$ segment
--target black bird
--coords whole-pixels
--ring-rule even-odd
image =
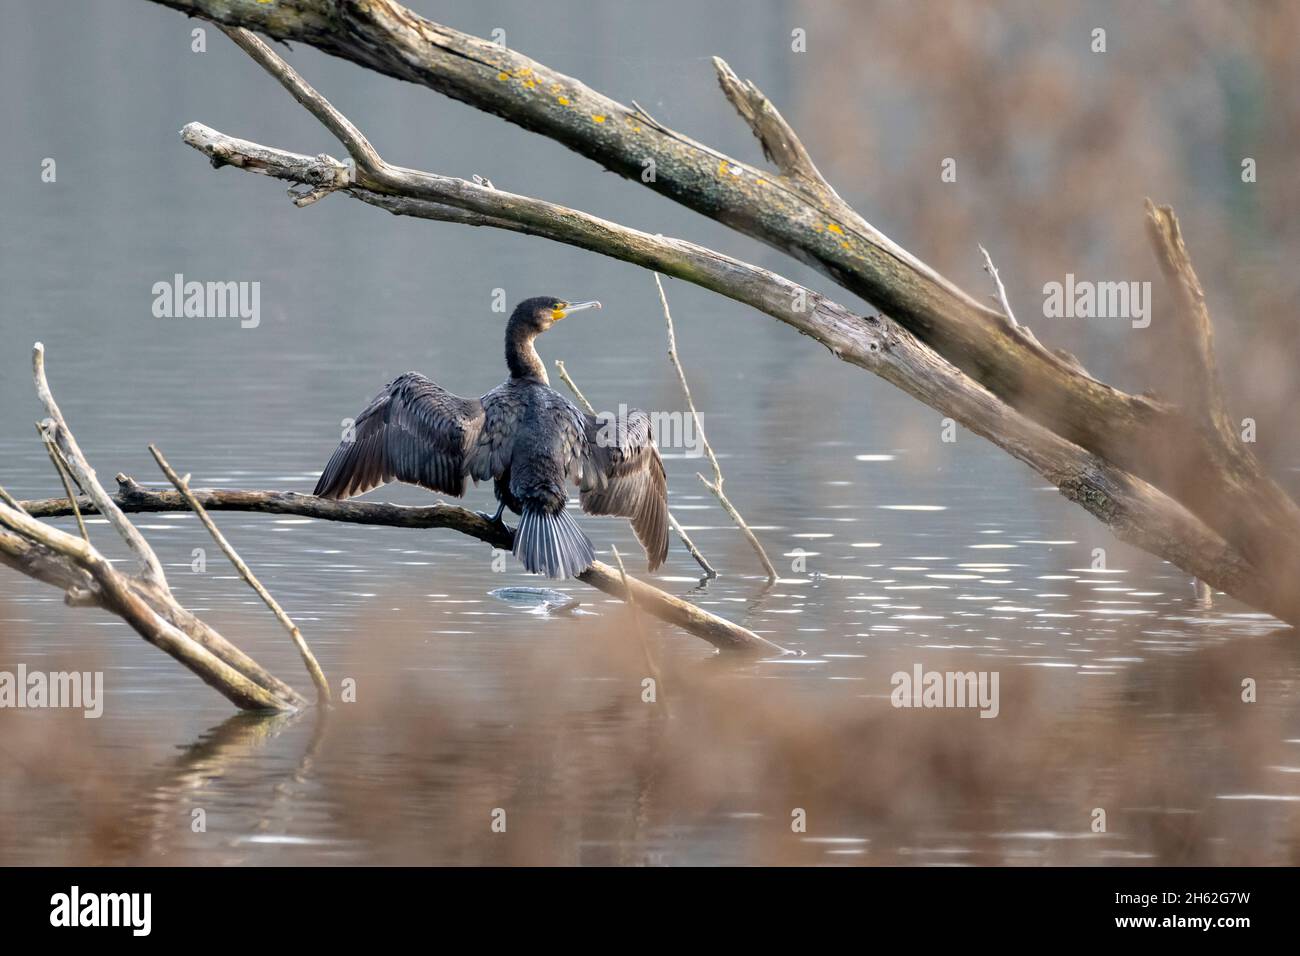
[[[551,388],[534,339],[570,313],[601,306],[597,301],[573,303],[551,297],[532,297],[518,304],[506,326],[505,355],[510,378],[478,399],[458,397],[417,372],[408,372],[391,381],[355,420],[353,436],[337,446],[315,488],[315,495],[340,500],[394,480],[461,497],[468,481],[493,479],[499,507],[491,520],[499,522],[506,506],[521,516],[512,549],[527,571],[555,578],[575,577],[594,562],[594,547],[566,509],[568,482],[578,485],[581,508],[589,514],[629,517],[653,572],[665,562],[668,545],[667,483],[660,455],[651,438],[649,417],[641,410],[600,418],[586,413]]]

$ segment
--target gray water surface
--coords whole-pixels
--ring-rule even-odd
[[[105,716],[0,710],[0,861],[238,863],[716,863],[1294,862],[1300,852],[1300,724],[1291,705],[1300,680],[1293,639],[1273,621],[1224,597],[1199,609],[1186,574],[1120,543],[1028,470],[967,432],[944,444],[938,415],[766,317],[676,281],[668,282],[682,358],[733,498],[783,572],[770,589],[739,533],[694,476],[706,463],[666,449],[672,509],[723,576],[698,591],[696,565],[675,540],[667,566],[648,579],[803,655],[752,663],[719,659],[707,645],[570,582],[580,612],[561,616],[489,591],[542,584],[462,535],[217,513],[223,531],[302,628],[336,689],[353,680],[358,698],[328,715],[250,720],[107,613],[67,608],[53,589],[0,572],[0,669],[102,669]],[[42,415],[29,380],[29,347],[44,341],[51,384],[85,452],[105,480],[120,471],[157,486],[149,441],[198,487],[309,491],[348,419],[394,374],[416,368],[461,394],[481,394],[504,377],[494,290],[603,300],[540,340],[545,360],[562,359],[594,404],[683,412],[653,282],[643,270],[539,240],[393,217],[338,196],[297,211],[276,182],[209,166],[176,136],[188,121],[302,152],[342,152],[311,119],[215,30],[204,55],[189,51],[191,21],[149,4],[44,4],[11,10],[0,46],[5,175],[0,178],[0,481],[20,499],[53,496],[60,489],[31,424]],[[585,37],[566,28],[573,18],[501,4],[416,5],[417,9],[481,36],[506,22],[511,44],[730,152],[753,158],[757,147],[715,90],[709,55],[726,55],[780,102],[800,101],[806,79],[785,51],[789,6],[699,11],[694,5],[558,4],[595,24]],[[808,279],[802,268],[544,140],[434,94],[298,47],[287,56],[395,162],[470,177],[718,247]],[[281,677],[309,687],[290,642],[189,514],[162,514],[137,521],[164,561],[177,597]],[[891,709],[891,674],[923,667],[1000,672],[1000,716]],[[261,322],[153,318],[151,286],[179,272],[190,279],[261,282]],[[604,561],[615,544],[637,575],[645,568],[631,530],[619,520],[582,518]],[[641,702],[640,625],[664,671],[659,703]],[[423,504],[432,494],[385,487],[369,498]],[[90,522],[96,545],[124,558],[106,525]],[[57,159],[57,184],[39,182],[42,158]],[[1258,703],[1240,702],[1242,679],[1258,683]],[[509,814],[506,834],[490,830],[495,809]],[[493,510],[485,485],[466,504]],[[194,548],[207,549],[206,571],[192,571]],[[790,829],[794,810],[807,811],[807,831]]]

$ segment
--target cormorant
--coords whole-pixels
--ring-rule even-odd
[[[395,480],[459,497],[465,493],[468,481],[493,479],[499,507],[491,520],[500,522],[504,507],[521,515],[512,549],[527,571],[555,578],[575,577],[594,562],[594,547],[566,509],[568,481],[578,485],[581,508],[589,514],[628,517],[654,571],[665,561],[668,545],[668,516],[665,472],[644,411],[634,409],[622,418],[604,419],[586,413],[550,387],[545,368],[534,347],[535,338],[570,313],[601,306],[595,301],[573,303],[547,296],[529,298],[517,305],[506,326],[505,356],[510,378],[478,399],[458,397],[417,372],[407,372],[387,384],[356,419],[352,437],[337,446],[314,489],[317,496],[342,499]]]

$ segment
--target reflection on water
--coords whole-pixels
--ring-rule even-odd
[[[493,575],[486,550],[445,536],[221,514],[223,526],[304,625],[332,681],[355,680],[358,702],[292,717],[226,716],[225,703],[109,618],[63,608],[51,592],[8,579],[0,660],[51,670],[95,665],[106,671],[107,705],[99,722],[50,711],[0,711],[0,739],[10,768],[0,784],[0,859],[5,862],[494,863],[1285,863],[1300,859],[1300,725],[1289,703],[1300,680],[1292,636],[1265,617],[1230,605],[1200,610],[1183,575],[1134,553],[1123,567],[1089,568],[1075,538],[1042,538],[1042,529],[939,512],[882,524],[878,505],[851,502],[877,493],[853,482],[815,512],[770,512],[764,538],[808,565],[766,589],[758,575],[726,574],[695,595],[702,604],[803,652],[804,657],[751,662],[727,659],[665,626],[650,628],[663,670],[659,704],[642,703],[643,659],[623,607],[578,584],[547,588],[514,570]],[[297,678],[295,654],[251,596],[221,566],[197,576],[176,559],[176,590],[280,674]],[[897,709],[890,704],[892,674],[923,670],[999,672],[999,716],[983,721],[974,710]],[[176,514],[148,532],[164,554],[183,559],[204,537],[193,518]],[[745,545],[723,524],[696,536],[707,552],[746,572]],[[660,586],[688,593],[690,557],[676,548]],[[1242,702],[1242,679],[1256,681],[1258,702]],[[506,811],[506,833],[490,829],[496,809]],[[880,547],[859,548],[864,524]],[[1106,832],[1093,832],[1096,809],[1105,810]],[[808,820],[802,833],[790,828],[796,810]]]

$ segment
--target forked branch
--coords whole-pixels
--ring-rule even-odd
[[[408,506],[352,499],[340,501],[287,492],[222,489],[193,489],[191,495],[206,511],[239,511],[301,516],[333,521],[414,529],[443,528],[465,534],[506,552],[513,548],[513,531],[472,511],[441,502],[430,506]],[[621,601],[631,598],[643,612],[675,625],[721,649],[770,655],[785,655],[790,651],[740,626],[629,575],[626,588],[617,569],[598,561],[577,579]],[[179,493],[148,490],[127,476],[119,475],[115,504],[127,513],[175,512],[192,508]],[[56,498],[19,503],[34,517],[54,517],[72,513],[69,500]],[[93,513],[94,507],[87,499],[81,499],[82,512]]]

